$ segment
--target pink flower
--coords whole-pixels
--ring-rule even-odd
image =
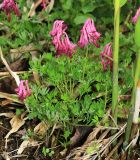
[[[96,31],[96,26],[95,28],[94,22],[90,17],[89,20],[88,18],[84,24],[83,28],[81,30],[81,34],[80,39],[78,43],[78,45],[82,48],[88,45],[88,43],[92,43],[97,47],[99,47],[99,44],[97,42],[101,35],[100,33]]]
[[[25,98],[31,95],[31,90],[29,88],[28,84],[28,80],[21,80],[19,85],[18,88],[15,89],[15,90],[19,97],[19,99],[23,101]]]
[[[20,14],[17,4],[15,4],[14,0],[3,0],[3,1],[0,5],[0,9],[3,9],[6,13],[8,17],[8,21],[12,20],[11,19],[11,13],[9,13],[13,10],[16,15],[19,16],[20,16]]]
[[[104,71],[108,70],[107,69],[107,66],[110,65],[110,70],[112,70],[112,55],[111,42],[107,44],[106,44],[104,48],[104,49],[103,53],[102,51],[100,55],[101,59],[101,62],[103,66]]]
[[[76,48],[76,44],[74,44],[70,41],[68,36],[66,32],[64,31],[67,29],[67,25],[63,23],[65,22],[61,20],[56,20],[54,23],[52,31],[50,33],[53,38],[53,41],[52,42],[55,47],[55,48],[57,52],[57,56],[59,56],[63,54],[65,54],[71,58],[72,57],[72,53],[74,52]]]
[[[137,21],[140,14],[140,9],[139,7],[135,15],[132,19],[132,21],[135,25]]]
[[[56,20],[53,25],[53,28],[51,32],[50,33],[51,36],[55,36],[59,34],[62,35],[65,30],[67,29],[67,25],[63,23],[65,22],[61,20]]]
[[[62,35],[58,34],[57,36],[54,36],[53,43],[57,52],[58,57],[59,56],[63,54],[65,54],[69,57],[71,58],[72,57],[72,53],[75,52],[76,46],[76,44],[74,44],[70,41],[68,36],[66,32],[62,32],[64,33]]]
[[[46,0],[42,0],[42,4],[40,5],[44,8],[42,9],[46,9]]]

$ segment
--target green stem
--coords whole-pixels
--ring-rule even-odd
[[[135,72],[134,83],[132,94],[131,102],[131,106],[132,106],[130,110],[128,118],[126,131],[125,134],[125,142],[124,147],[129,144],[130,134],[131,136],[131,131],[133,120],[133,116],[135,108],[135,99],[137,84],[139,79],[140,73],[140,51],[139,49],[137,60]]]
[[[114,43],[113,58],[113,84],[112,99],[112,111],[113,117],[116,123],[117,123],[117,118],[118,102],[118,65],[119,49],[119,35],[120,19],[120,0],[115,0],[114,3],[115,10],[114,15]]]

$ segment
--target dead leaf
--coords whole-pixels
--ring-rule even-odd
[[[26,140],[22,142],[17,152],[17,154],[22,154],[22,152],[26,149],[24,148],[36,146],[38,145],[38,142],[33,140],[34,139],[28,139],[30,140]]]
[[[13,118],[14,117],[14,113],[12,112],[8,112],[10,113],[0,113],[0,116],[4,116],[8,118]]]
[[[52,135],[51,142],[51,148],[52,148],[56,147],[58,139],[57,139],[55,135]]]
[[[44,122],[40,122],[34,129],[34,133],[40,136],[41,136],[45,135],[46,131],[51,127]]]
[[[67,152],[68,149],[66,148],[60,152],[61,156],[65,156]]]
[[[31,6],[30,10],[28,14],[29,17],[33,17],[36,13],[36,9],[42,2],[42,0],[37,0],[39,1],[33,2],[33,4]],[[53,8],[55,0],[49,0],[51,1],[46,0],[46,6],[45,10],[47,13],[51,13],[50,12]]]
[[[73,136],[71,137],[70,142],[71,143],[70,146],[73,147],[81,141],[81,139],[90,133],[92,129],[91,127],[81,126],[82,127],[77,127],[75,132]]]
[[[10,94],[2,92],[0,92],[0,98],[4,98],[14,101],[12,102],[16,102],[22,104],[24,103],[19,100],[17,95],[15,94]]]
[[[75,132],[75,133],[71,138],[70,140],[71,144],[71,145],[76,143],[78,138],[78,141],[80,136],[81,136],[81,133],[77,128]]]
[[[28,14],[28,17],[33,17],[34,16],[36,12],[35,11],[38,6],[42,3],[42,0],[38,0],[37,2],[33,2],[33,4],[31,6],[30,10]]]
[[[10,51],[11,55],[11,57],[13,60],[18,58],[22,55],[24,54],[22,53],[25,53],[33,51],[40,51],[41,48],[38,48],[35,44],[31,43],[28,45],[26,45],[15,49],[11,49]],[[38,42],[39,44],[39,45],[43,46],[48,44],[48,42],[44,40]]]
[[[61,128],[63,126],[55,124],[54,125],[50,134],[50,136],[53,135],[54,131],[57,129]]]
[[[0,72],[0,77],[3,76],[10,76],[10,73],[5,71],[6,72]],[[23,74],[28,73],[32,73],[32,71],[18,71],[14,73],[19,74]]]
[[[10,160],[11,159],[7,152],[3,152],[2,155],[2,157],[6,160]]]
[[[7,134],[5,137],[7,140],[11,134],[16,132],[20,129],[19,128],[23,126],[25,122],[25,117],[24,119],[20,117],[22,116],[18,116],[16,115],[11,119],[10,123],[12,128]]]
[[[0,104],[1,106],[5,106],[12,103],[14,101],[10,100],[6,99],[7,100],[3,100]]]
[[[55,0],[51,0],[47,6],[45,10],[46,10],[47,13],[50,13],[53,8]]]

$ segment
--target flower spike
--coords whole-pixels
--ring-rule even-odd
[[[20,14],[17,4],[15,4],[14,0],[3,0],[3,1],[0,5],[0,9],[4,10],[5,11],[7,16],[8,16],[8,21],[12,20],[11,19],[11,11],[13,10],[14,13],[18,16],[20,16]]]
[[[99,45],[97,42],[99,39],[101,35],[100,33],[96,31],[96,26],[95,28],[94,22],[90,17],[89,20],[88,18],[84,24],[83,28],[81,30],[81,34],[80,39],[78,43],[78,45],[82,48],[83,48],[89,44],[89,43],[93,43],[98,49]]]
[[[61,20],[56,20],[53,25],[53,28],[51,32],[50,33],[50,34],[53,38],[52,42],[55,47],[55,48],[57,52],[57,56],[61,56],[59,55],[65,54],[69,57],[71,58],[72,57],[72,53],[74,52],[76,48],[76,44],[73,44],[70,40],[66,32],[64,31],[67,29],[67,25],[63,23],[65,22]]]
[[[108,70],[107,69],[108,64],[110,66],[110,70],[112,70],[112,55],[111,42],[107,44],[106,44],[104,48],[104,50],[105,51],[101,52],[100,56],[101,58],[101,62],[103,66],[104,71]]]
[[[132,21],[135,25],[137,21],[139,16],[140,16],[140,9],[139,7],[135,15],[132,19]]]
[[[31,95],[31,90],[29,89],[28,80],[21,80],[19,85],[18,88],[15,89],[16,92],[19,97],[19,99],[23,101],[25,98]]]

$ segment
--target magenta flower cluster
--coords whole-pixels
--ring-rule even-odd
[[[73,53],[76,51],[77,45],[72,43],[69,39],[68,35],[67,35],[66,31],[68,27],[67,26],[64,22],[65,21],[60,20],[56,20],[53,25],[52,32],[51,30],[50,34],[53,38],[52,42],[55,47],[58,56],[65,54],[71,58]],[[81,33],[80,38],[78,42],[78,46],[81,48],[82,48],[86,47],[89,43],[94,44],[98,49],[100,46],[98,42],[101,36],[102,35],[98,32],[97,31],[94,22],[91,18],[88,18],[84,24],[84,25],[81,30]],[[110,43],[106,45],[104,50],[101,54],[101,59],[104,71],[106,70],[109,64],[111,69],[112,61],[108,58],[112,58],[112,56],[111,43]]]
[[[60,20],[56,20],[53,25],[53,28],[51,32],[50,33],[53,38],[53,41],[52,42],[55,47],[56,51],[57,51],[57,55],[59,56],[63,54],[65,54],[71,58],[72,57],[72,53],[74,52],[76,48],[76,44],[73,44],[70,40],[66,32],[67,26],[64,22],[65,21]]]
[[[15,0],[3,0],[3,1],[0,5],[0,9],[4,10],[6,14],[8,17],[8,21],[12,20],[11,19],[11,11],[12,11],[18,16],[20,16],[20,11],[19,13],[18,5],[13,1]]]
[[[67,28],[67,25],[63,22],[65,21],[60,20],[56,20],[53,25],[53,28],[50,34],[53,38],[52,42],[55,47],[56,51],[57,51],[57,55],[59,56],[63,54],[65,54],[69,56],[70,57],[72,57],[72,54],[75,52],[77,45],[72,43],[69,38],[66,32]],[[78,44],[80,48],[84,48],[86,46],[90,43],[92,43],[97,47],[99,47],[99,44],[97,42],[100,37],[101,34],[97,32],[94,24],[93,20],[89,18],[85,23],[82,29],[81,28],[81,32],[80,41],[79,39]]]
[[[72,53],[74,52],[76,48],[76,44],[73,44],[70,40],[66,32],[67,26],[64,22],[65,21],[60,20],[56,20],[54,23],[52,31],[51,30],[50,35],[53,37],[53,41],[52,42],[55,47],[55,48],[57,52],[57,56],[59,56],[63,54],[65,54],[71,58],[72,57]]]
[[[19,97],[19,98],[22,102],[24,99],[27,99],[25,98],[31,95],[31,90],[29,89],[28,80],[21,80],[19,85],[18,88],[15,89],[16,92]]]
[[[78,43],[78,45],[82,48],[88,45],[88,43],[92,43],[97,47],[99,47],[99,44],[97,43],[101,35],[100,33],[96,31],[96,26],[95,28],[94,22],[93,20],[89,18],[85,23],[82,29],[81,30],[81,34],[80,39]]]
[[[20,16],[20,11],[19,13],[18,5],[13,1],[15,0],[3,0],[3,1],[0,5],[0,9],[4,10],[6,14],[8,17],[8,21],[11,21],[11,11],[13,11],[15,15]],[[46,0],[42,0],[41,6],[42,6],[44,10],[46,7]]]

